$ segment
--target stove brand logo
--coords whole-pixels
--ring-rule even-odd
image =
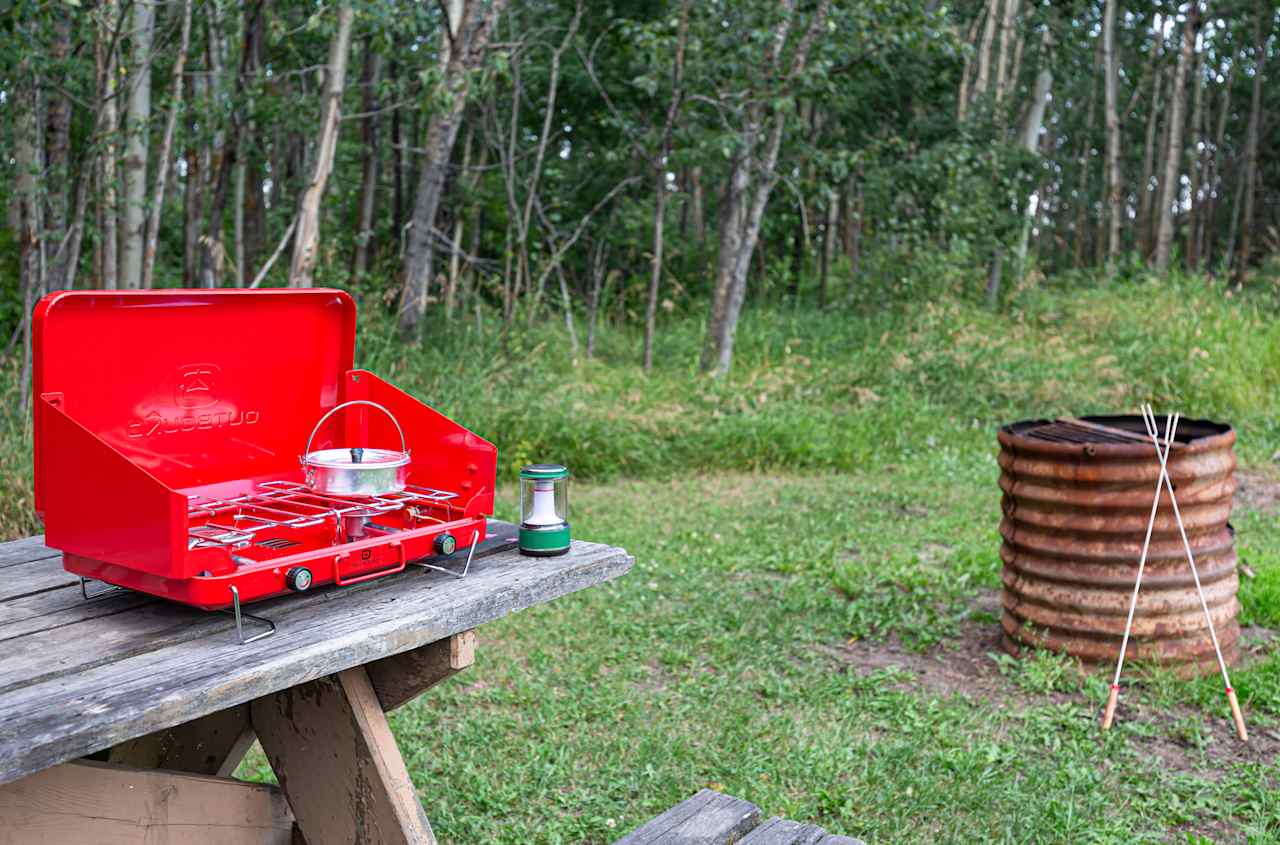
[[[245,426],[257,424],[261,418],[258,410],[220,409],[217,388],[220,368],[214,364],[196,363],[179,367],[174,377],[173,400],[177,413],[167,416],[154,409],[143,417],[127,426],[127,435],[134,439],[155,437],[193,431]]]
[[[194,409],[216,405],[218,400],[215,390],[216,380],[220,374],[220,368],[212,364],[191,364],[179,368],[177,384],[174,393],[174,402],[179,408]]]

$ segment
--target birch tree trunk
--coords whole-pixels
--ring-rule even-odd
[[[1243,215],[1240,226],[1241,242],[1236,265],[1236,280],[1242,284],[1247,281],[1253,244],[1254,217],[1258,177],[1258,154],[1260,130],[1262,85],[1266,56],[1266,42],[1263,35],[1262,24],[1264,13],[1270,6],[1259,0],[1256,11],[1255,26],[1256,63],[1254,73],[1244,163]]]
[[[997,103],[1003,102],[1009,82],[1008,74],[1010,53],[1010,48],[1013,38],[1013,32],[1018,8],[1019,0],[1004,0],[1004,11],[1000,27],[1000,38],[995,91],[995,99]]]
[[[1091,74],[1085,128],[1077,159],[1079,170],[1075,201],[1076,211],[1074,233],[1074,267],[1079,268],[1084,267],[1084,261],[1087,227],[1087,213],[1090,202],[1088,190],[1089,174],[1089,152],[1092,147],[1092,143],[1096,119],[1097,91],[1096,77]],[[1102,44],[1098,43],[1092,67],[1106,67],[1102,60]]]
[[[21,317],[22,323],[24,354],[19,390],[19,410],[24,413],[27,407],[31,348],[31,311],[43,288],[42,204],[39,194],[39,179],[43,163],[40,149],[39,104],[40,82],[29,55],[23,58],[17,67],[16,84],[15,110],[14,141],[15,190],[18,209],[17,241],[19,260],[19,287],[23,297]]]
[[[1168,271],[1173,237],[1173,207],[1180,197],[1180,176],[1183,147],[1183,127],[1185,112],[1185,94],[1187,77],[1199,27],[1199,0],[1193,0],[1187,15],[1171,97],[1169,141],[1166,152],[1159,213],[1159,228],[1156,247],[1155,270],[1162,274]]]
[[[116,171],[117,92],[115,66],[115,33],[119,19],[117,0],[102,0],[98,12],[100,16],[97,37],[97,60],[101,108],[99,114],[98,134],[103,140],[98,170],[101,261],[100,273],[102,287],[109,290],[118,288],[118,253]]]
[[[142,285],[142,271],[146,223],[146,197],[151,101],[151,67],[155,20],[155,4],[146,0],[132,4],[127,105],[125,155],[123,171],[124,203],[121,220],[122,230],[119,284],[126,289],[139,289]]]
[[[1036,153],[1040,146],[1040,137],[1049,100],[1053,79],[1049,61],[1049,34],[1047,29],[1044,34],[1043,48],[1041,55],[1041,67],[1036,80],[1031,104],[1019,134],[1019,142],[1023,149],[1030,153]],[[1040,195],[1037,187],[1037,192],[1028,203],[1017,253],[1017,268],[1019,276],[1024,275],[1030,234],[1035,214],[1040,211]]]
[[[1203,253],[1203,264],[1207,267],[1211,267],[1218,241],[1218,227],[1215,223],[1217,216],[1218,202],[1224,193],[1225,184],[1222,173],[1222,152],[1224,144],[1226,124],[1231,111],[1230,104],[1231,89],[1236,62],[1234,59],[1221,88],[1222,93],[1217,125],[1214,137],[1213,147],[1209,154],[1208,205],[1203,217],[1207,220]]]
[[[654,162],[655,202],[650,280],[646,302],[645,322],[643,344],[643,369],[646,374],[652,370],[654,337],[656,326],[656,314],[663,263],[665,210],[667,203],[667,171],[673,133],[684,95],[683,86],[684,55],[687,40],[690,0],[681,0],[676,49],[670,95],[657,158]]]
[[[1204,119],[1204,52],[1198,54],[1194,76],[1193,107],[1191,120],[1192,144],[1189,166],[1191,182],[1185,242],[1186,246],[1185,252],[1187,269],[1192,272],[1198,269],[1200,254],[1199,228],[1203,210],[1203,205],[1200,194],[1203,180],[1205,136],[1203,123]]]
[[[43,214],[46,236],[44,240],[50,248],[56,245],[56,251],[47,268],[46,280],[50,290],[66,289],[74,274],[71,270],[73,259],[78,261],[78,231],[68,215],[73,182],[78,197],[85,192],[86,177],[73,180],[73,169],[71,164],[70,131],[72,104],[70,95],[62,90],[47,91],[44,149],[45,157],[46,204]],[[71,48],[71,15],[55,14],[51,23],[52,30],[49,49],[49,67],[54,74],[63,73]]]
[[[1110,220],[1107,243],[1108,275],[1113,273],[1121,251],[1122,198],[1120,167],[1121,126],[1118,111],[1118,63],[1115,45],[1115,22],[1119,0],[1106,0],[1103,27],[1106,129],[1107,137],[1106,157],[1107,167],[1106,202]]]
[[[289,276],[290,287],[311,287],[318,249],[321,201],[333,166],[340,123],[341,106],[354,12],[351,5],[342,5],[337,10],[337,29],[331,41],[320,132],[317,141],[317,154],[313,175],[303,194],[299,207],[297,228],[294,237],[294,248]]]
[[[171,161],[172,147],[179,113],[182,109],[183,73],[189,47],[192,15],[192,0],[183,0],[180,40],[177,56],[174,61],[170,108],[159,150],[149,218],[146,227],[146,237],[140,281],[140,287],[149,289],[153,286],[155,261],[165,193]]]
[[[1151,182],[1154,170],[1155,143],[1163,89],[1163,72],[1154,72],[1152,78],[1152,101],[1148,114],[1144,147],[1142,177],[1138,203],[1137,224],[1140,240],[1140,250],[1144,260],[1150,256],[1152,248],[1152,235],[1151,215],[1156,193],[1152,189]]]
[[[507,0],[449,0],[449,32],[444,36],[442,93],[449,104],[442,110],[432,113],[427,130],[425,160],[420,169],[405,247],[403,282],[400,299],[398,324],[401,339],[416,340],[421,320],[425,315],[433,261],[431,235],[445,183],[445,177],[472,82],[473,72],[483,65],[492,31]]]
[[[957,122],[963,123],[966,118],[970,95],[970,78],[973,61],[973,57],[971,52],[966,51],[962,68],[962,73],[957,98]],[[978,28],[982,21],[982,14],[980,10],[970,25],[963,42],[970,47],[975,47],[975,40],[977,36]]]
[[[690,183],[691,187],[690,200],[691,225],[694,238],[699,244],[706,240],[706,228],[704,206],[704,195],[702,183],[702,166],[693,166],[690,171]]]
[[[363,90],[362,109],[365,114],[363,121],[363,137],[365,149],[356,233],[356,240],[352,263],[352,273],[357,277],[367,273],[369,268],[380,163],[380,131],[381,120],[378,114],[378,87],[381,81],[382,59],[371,38],[366,40],[362,84]]]
[[[1001,0],[988,0],[984,29],[978,55],[978,68],[973,90],[975,98],[981,96],[987,92],[990,82],[991,54],[997,20],[999,13]]]
[[[757,100],[746,108],[740,134],[741,144],[733,159],[720,230],[720,246],[706,339],[701,359],[701,369],[720,377],[727,375],[731,367],[736,331],[746,291],[749,269],[770,194],[778,178],[777,161],[788,115]],[[788,34],[796,16],[796,0],[783,0],[783,16],[775,28],[765,58],[766,77],[780,78],[784,87],[803,71],[814,42],[824,28],[830,0],[819,0],[807,30],[795,48],[789,71],[782,73],[778,67]]]

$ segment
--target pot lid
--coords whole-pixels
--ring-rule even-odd
[[[377,469],[398,467],[407,464],[410,459],[409,453],[393,450],[355,447],[357,448],[334,448],[312,451],[305,456],[304,461],[309,465],[347,469]]]

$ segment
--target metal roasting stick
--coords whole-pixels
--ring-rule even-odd
[[[1179,418],[1179,414],[1173,414],[1166,417],[1166,444],[1163,459],[1161,456],[1159,442],[1156,443],[1157,456],[1160,460],[1161,467],[1156,484],[1155,493],[1139,561],[1138,569],[1114,676],[1102,722],[1102,730],[1110,730],[1118,702],[1119,684],[1134,618],[1139,593],[1165,475],[1165,460],[1173,443]],[[1143,409],[1144,424],[1146,420],[1146,405]]]
[[[1224,683],[1225,691],[1228,700],[1239,739],[1243,742],[1248,742],[1247,728],[1234,690],[1231,684],[1228,672],[1200,581],[1196,564],[1176,499],[1171,479],[1168,475],[1164,457],[1161,456],[1162,476],[1169,494],[1174,515],[1191,570]],[[1144,420],[1148,425],[1149,432],[1158,449],[1158,439],[1154,416],[1149,409],[1144,409]]]

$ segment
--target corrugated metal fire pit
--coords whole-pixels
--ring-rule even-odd
[[[1030,644],[1074,656],[1088,663],[1116,661],[1160,466],[1139,416],[1096,416],[1074,421],[1029,420],[1005,426],[998,433],[1001,472],[1004,648],[1015,655]],[[1234,431],[1228,425],[1202,420],[1182,420],[1168,466],[1225,660],[1233,663],[1238,655],[1236,554],[1228,521],[1235,487]],[[1158,510],[1128,653],[1129,659],[1163,663],[1186,675],[1216,671],[1216,659],[1166,492]],[[1133,433],[1130,439],[1099,428],[1095,424]]]

